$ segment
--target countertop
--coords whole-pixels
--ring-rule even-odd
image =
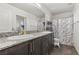
[[[7,40],[7,37],[3,38],[0,38],[0,50],[2,50],[13,46],[19,44],[23,42],[28,42],[26,41],[32,40],[39,37],[52,33],[49,31],[46,31],[42,32],[33,33],[30,35],[33,35],[33,37],[29,37],[28,39],[26,38],[27,39],[22,39],[18,40],[20,39],[16,40]],[[31,34],[27,34],[25,35],[29,35]]]

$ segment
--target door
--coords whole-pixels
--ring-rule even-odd
[[[49,39],[48,35],[44,35],[46,36],[43,36],[41,42],[42,40],[42,48],[41,52],[42,50],[42,55],[47,55],[48,53],[49,44],[48,46]]]

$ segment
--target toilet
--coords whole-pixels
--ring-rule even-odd
[[[60,43],[58,38],[54,38],[54,46],[58,46],[60,49]]]

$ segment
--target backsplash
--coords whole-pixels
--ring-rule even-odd
[[[0,38],[12,36],[18,35],[18,33],[16,32],[6,32],[4,33],[0,33]]]

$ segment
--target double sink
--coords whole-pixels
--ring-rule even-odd
[[[40,32],[29,34],[21,35],[8,37],[2,38],[0,40],[0,50],[10,47],[15,45],[26,41],[31,40],[38,37],[51,33],[52,32],[48,32],[44,31],[46,32]]]
[[[28,39],[34,37],[32,34],[27,34],[25,35],[21,35],[8,37],[7,36],[7,40],[17,40]]]

